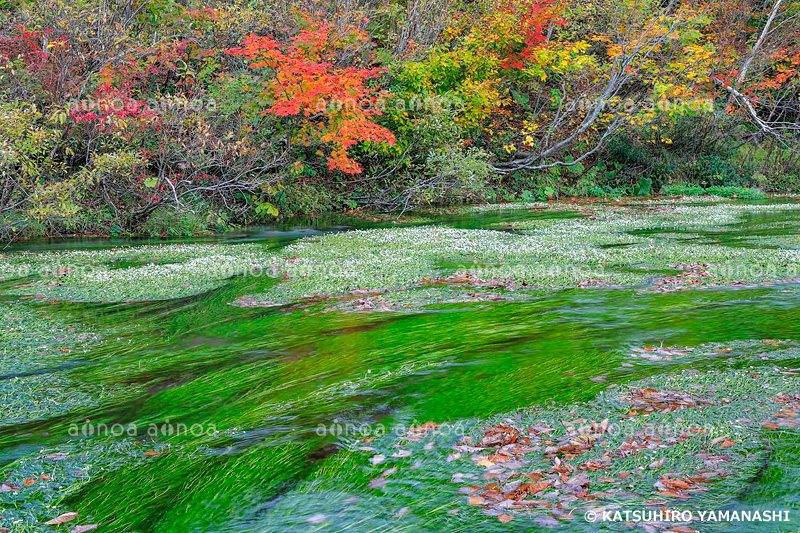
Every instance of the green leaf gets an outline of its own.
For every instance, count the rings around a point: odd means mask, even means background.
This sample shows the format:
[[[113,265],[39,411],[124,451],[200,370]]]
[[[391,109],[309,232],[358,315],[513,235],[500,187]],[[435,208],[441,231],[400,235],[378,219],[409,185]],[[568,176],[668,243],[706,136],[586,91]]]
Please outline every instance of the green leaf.
[[[526,94],[520,92],[515,89],[511,89],[511,93],[512,97],[517,104],[524,107],[528,104],[530,100],[530,95]]]
[[[279,210],[272,204],[268,202],[261,202],[256,207],[256,212],[263,215],[266,214],[275,217],[279,216]]]
[[[568,168],[572,173],[579,174],[583,173],[585,170],[585,166],[581,163],[576,163],[574,164],[569,166]]]

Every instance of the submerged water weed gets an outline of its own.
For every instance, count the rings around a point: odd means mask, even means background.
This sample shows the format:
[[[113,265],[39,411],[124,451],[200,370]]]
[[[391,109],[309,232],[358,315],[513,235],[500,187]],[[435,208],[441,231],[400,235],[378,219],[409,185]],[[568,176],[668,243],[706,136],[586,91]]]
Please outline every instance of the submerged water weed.
[[[293,300],[358,294],[370,290],[396,291],[428,284],[432,280],[484,289],[511,288],[517,289],[616,286],[640,286],[671,273],[678,275],[659,285],[659,290],[678,290],[693,286],[708,286],[753,283],[797,278],[800,274],[800,250],[775,247],[766,248],[738,247],[671,238],[673,232],[719,229],[742,221],[743,217],[761,213],[780,214],[798,210],[794,203],[764,206],[737,205],[679,206],[666,208],[608,207],[593,206],[584,218],[528,220],[510,224],[518,233],[489,230],[467,230],[440,226],[367,230],[304,239],[285,248],[278,266],[285,273],[284,281],[252,299],[251,303],[282,304]],[[472,282],[447,278],[460,273],[473,276]],[[379,309],[392,309],[391,305],[374,305]],[[647,235],[635,234],[646,229]]]
[[[531,407],[488,419],[457,422],[467,430],[465,438],[442,430],[440,424],[424,424],[403,434],[356,442],[335,461],[329,461],[309,480],[298,485],[270,510],[260,531],[274,531],[281,525],[299,530],[340,529],[357,525],[369,529],[473,531],[477,529],[510,530],[550,527],[580,531],[593,528],[583,517],[587,511],[666,508],[691,511],[734,507],[742,489],[770,458],[770,445],[798,432],[800,417],[793,409],[800,405],[800,384],[796,373],[765,368],[698,373],[694,371],[652,377],[602,392],[593,403]],[[672,528],[675,523],[639,523],[658,531]],[[628,530],[625,522],[605,522],[602,529]],[[730,523],[702,524],[706,529],[729,530]],[[768,502],[752,502],[758,508],[771,508]]]
[[[42,374],[38,375],[12,378],[0,381],[0,427],[30,422],[36,420],[49,419],[78,409],[97,405],[112,398],[118,398],[129,389],[123,386],[101,387],[82,386],[66,376],[58,374]]]
[[[428,210],[428,212],[439,214],[450,213],[474,213],[516,210],[576,210],[591,206],[610,207],[621,205],[643,205],[652,206],[691,205],[721,203],[730,203],[730,198],[712,195],[690,197],[686,196],[672,198],[661,197],[656,199],[639,199],[634,197],[626,198],[622,201],[611,202],[606,200],[584,200],[560,202],[545,201],[535,202],[521,202],[455,206],[445,208]]]
[[[80,524],[89,525],[93,517],[78,514],[70,519],[68,529],[47,526],[46,522],[63,515],[72,516],[74,510],[63,505],[62,500],[89,484],[102,482],[102,477],[119,468],[148,460],[148,456],[161,451],[154,450],[154,445],[130,439],[103,439],[97,438],[64,443],[55,449],[40,450],[39,454],[32,454],[9,464],[2,469],[2,490],[0,494],[0,528],[5,527],[13,531],[67,531]]]
[[[75,359],[97,340],[96,334],[81,330],[59,319],[35,312],[23,303],[0,303],[0,370],[0,374],[5,376],[16,375],[57,367],[66,361]]]
[[[7,290],[9,294],[34,295],[56,300],[107,302],[168,299],[189,296],[218,287],[228,278],[253,271],[262,276],[270,275],[269,265],[274,259],[265,247],[252,244],[225,245],[221,244],[177,244],[172,245],[121,247],[104,250],[84,250],[40,253],[26,252],[6,254],[0,263],[0,280],[33,277],[30,283]]]
[[[703,205],[611,206],[570,204],[534,205],[541,210],[571,210],[583,214],[583,218],[533,219],[510,224],[516,232],[431,226],[364,230],[307,238],[285,247],[280,258],[256,244],[227,245],[213,244],[147,246],[118,248],[112,250],[6,254],[0,264],[0,277],[13,278],[27,273],[36,276],[28,284],[12,288],[9,293],[34,295],[57,300],[96,301],[122,301],[178,298],[217,288],[231,276],[256,271],[263,276],[283,276],[283,281],[250,301],[256,304],[283,304],[297,299],[344,295],[352,291],[376,289],[395,290],[418,286],[430,280],[465,271],[479,280],[477,289],[498,289],[497,279],[525,288],[537,287],[552,288],[642,285],[657,276],[654,271],[679,272],[694,264],[704,268],[674,280],[664,290],[682,289],[688,286],[751,283],[800,277],[800,253],[790,240],[773,242],[767,247],[738,247],[692,240],[691,231],[723,230],[749,216],[761,213],[781,214],[799,209],[795,204],[751,205]],[[789,233],[795,221],[785,221],[783,226]]]
[[[100,340],[98,335],[86,332],[86,328],[69,324],[62,319],[46,315],[21,303],[1,303],[0,315],[3,319],[0,340],[0,359],[3,374],[0,378],[0,427],[26,423],[51,418],[83,408],[91,407],[113,398],[118,399],[135,390],[134,387],[120,385],[106,386],[88,386],[75,381],[69,374],[70,368],[81,365],[81,355]]]
[[[634,363],[640,365],[668,363],[687,363],[708,361],[714,359],[723,359],[727,364],[734,365],[744,362],[769,361],[783,361],[800,360],[800,344],[790,340],[766,340],[737,341],[729,343],[708,343],[695,346],[675,346],[653,345],[632,346],[623,352],[623,356],[627,361],[622,363],[622,367],[632,367]]]

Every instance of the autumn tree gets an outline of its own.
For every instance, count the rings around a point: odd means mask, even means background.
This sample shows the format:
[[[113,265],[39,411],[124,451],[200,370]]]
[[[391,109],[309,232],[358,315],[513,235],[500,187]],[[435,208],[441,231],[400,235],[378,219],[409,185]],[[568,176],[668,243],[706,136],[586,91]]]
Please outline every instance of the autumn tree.
[[[266,69],[264,92],[270,106],[262,113],[290,119],[290,139],[305,145],[320,143],[329,147],[328,169],[356,175],[362,171],[361,165],[348,154],[348,149],[360,142],[395,144],[395,137],[389,130],[375,122],[374,118],[381,114],[379,99],[384,95],[380,90],[370,85],[370,81],[382,74],[383,69],[338,65],[338,55],[369,42],[367,35],[361,30],[352,26],[337,31],[331,24],[314,21],[283,45],[269,36],[248,35],[241,47],[228,50],[229,54],[243,57],[250,61],[250,69]]]

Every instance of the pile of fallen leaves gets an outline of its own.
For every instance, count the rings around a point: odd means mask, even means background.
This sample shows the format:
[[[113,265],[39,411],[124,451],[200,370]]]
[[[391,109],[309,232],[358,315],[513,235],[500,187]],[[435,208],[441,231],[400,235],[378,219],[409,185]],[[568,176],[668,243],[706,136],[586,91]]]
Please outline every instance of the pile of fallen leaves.
[[[760,424],[765,429],[774,430],[785,429],[794,429],[800,427],[800,395],[780,393],[773,398],[773,401],[780,406],[780,409]]]
[[[729,475],[728,473],[714,470],[704,470],[692,475],[681,475],[667,474],[662,476],[654,485],[660,495],[672,498],[687,499],[693,494],[701,492],[706,492],[708,489],[705,485]]]
[[[732,456],[726,452],[738,444],[726,435],[711,438],[705,428],[687,426],[678,434],[640,430],[621,440],[612,438],[609,419],[598,421],[581,418],[570,422],[561,421],[562,429],[541,424],[523,428],[509,423],[483,428],[483,435],[474,443],[470,437],[465,437],[448,457],[448,462],[467,457],[483,471],[482,475],[455,474],[450,482],[464,485],[457,492],[467,495],[466,504],[482,508],[482,514],[495,517],[504,524],[523,513],[541,527],[554,527],[583,515],[587,510],[620,509],[626,500],[632,505],[656,508],[687,500],[696,494],[706,492],[712,484],[732,475]],[[692,393],[666,389],[644,388],[633,389],[616,398],[629,409],[619,420],[689,409],[700,409],[713,404],[712,399]],[[641,484],[651,475],[665,468],[666,457],[672,447],[698,437],[701,451],[692,454],[693,463],[703,463],[701,469],[663,472],[651,486]],[[796,427],[800,424],[800,395],[781,393],[770,400],[785,406],[762,426],[769,429]],[[620,469],[615,463],[631,465],[626,459],[640,455],[650,458],[634,468]],[[654,531],[673,528],[674,524],[652,522],[647,525]],[[731,400],[720,398],[719,404],[726,405]],[[751,373],[752,380],[759,377]]]
[[[655,292],[670,292],[690,289],[695,288],[704,284],[705,278],[713,276],[708,270],[710,265],[706,264],[691,264],[681,263],[676,265],[670,265],[670,267],[680,271],[680,274],[666,277],[656,280],[654,287]]]
[[[475,287],[494,288],[501,288],[509,290],[513,290],[529,286],[524,282],[518,282],[510,278],[500,278],[484,279],[466,272],[458,272],[445,277],[431,278],[425,278],[418,282],[419,285],[427,286],[456,285],[470,285]]]
[[[669,412],[680,409],[695,408],[709,404],[710,402],[696,395],[684,392],[667,390],[668,391],[660,391],[650,388],[646,388],[637,391],[633,391],[620,399],[624,402],[631,405],[631,409],[628,414],[632,416],[639,414],[647,414],[656,411],[662,411]]]

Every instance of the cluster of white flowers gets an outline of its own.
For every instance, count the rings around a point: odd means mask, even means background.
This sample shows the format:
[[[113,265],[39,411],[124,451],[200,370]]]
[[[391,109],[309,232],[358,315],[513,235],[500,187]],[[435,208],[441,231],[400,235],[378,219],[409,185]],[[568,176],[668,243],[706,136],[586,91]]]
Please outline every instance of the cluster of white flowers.
[[[306,238],[286,246],[277,257],[265,246],[257,244],[200,244],[116,247],[112,249],[7,254],[0,263],[0,277],[10,277],[22,267],[32,269],[34,284],[12,290],[26,294],[37,294],[56,299],[87,301],[117,301],[174,298],[196,294],[222,285],[227,278],[257,270],[288,279],[269,287],[259,298],[280,302],[317,294],[340,294],[360,289],[399,289],[429,279],[466,271],[484,280],[501,279],[547,288],[574,287],[578,285],[639,285],[675,264],[709,264],[708,282],[793,278],[800,275],[800,251],[786,230],[796,228],[800,220],[786,213],[800,209],[799,204],[744,205],[720,204],[716,205],[682,205],[660,208],[644,205],[603,207],[594,206],[581,217],[530,218],[512,224],[513,232],[490,229],[462,229],[432,226],[362,230]],[[745,228],[777,228],[785,230],[773,236],[769,246],[734,246],[713,242],[707,235]],[[751,216],[768,212],[777,214],[758,223]]]
[[[668,209],[644,209],[640,206],[607,208],[595,207],[590,218],[537,218],[513,224],[517,232],[432,226],[363,230],[301,240],[285,248],[281,266],[289,275],[289,281],[263,295],[267,300],[278,301],[316,294],[339,294],[358,289],[394,289],[412,285],[421,280],[446,275],[455,271],[479,272],[481,278],[501,278],[547,288],[573,287],[590,277],[609,285],[632,285],[644,283],[654,277],[653,270],[663,270],[682,263],[711,264],[709,282],[721,283],[744,278],[751,281],[800,276],[800,251],[791,247],[735,247],[689,239],[693,232],[722,231],[752,214],[798,210],[797,204],[749,205],[681,205]]]
[[[30,286],[11,289],[17,293],[42,295],[49,298],[80,301],[121,301],[177,298],[199,293],[220,286],[227,278],[247,273],[254,269],[264,272],[278,259],[264,247],[252,244],[231,245],[215,244],[171,245],[123,247],[99,250],[80,250],[57,252],[8,254],[6,262],[0,263],[0,272],[18,272],[24,267],[38,279]]]

